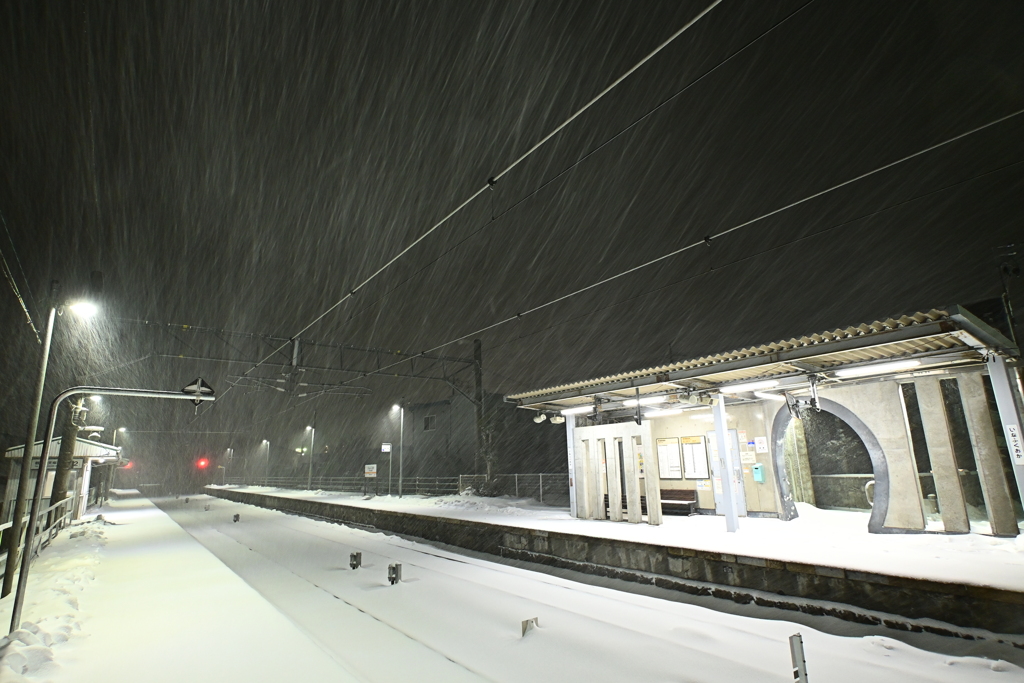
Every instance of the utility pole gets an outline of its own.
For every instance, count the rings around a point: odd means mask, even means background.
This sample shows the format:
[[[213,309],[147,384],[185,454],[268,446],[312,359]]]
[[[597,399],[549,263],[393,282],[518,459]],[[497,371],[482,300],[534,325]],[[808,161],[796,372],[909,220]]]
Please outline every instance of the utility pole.
[[[25,515],[28,501],[29,481],[31,476],[34,447],[46,376],[56,312],[56,302],[58,295],[58,282],[53,280],[50,287],[50,308],[42,345],[42,351],[22,459],[18,490],[10,528],[7,533],[7,555],[5,571],[0,598],[8,595],[13,591],[15,575],[19,564],[19,550],[23,527],[22,519]]]
[[[77,438],[80,427],[79,423],[83,411],[85,397],[80,395],[74,405],[70,408],[62,435],[50,500],[51,505],[67,498],[67,487],[69,474],[73,467],[73,458],[76,447]]]
[[[491,467],[486,453],[485,434],[484,394],[482,380],[482,343],[480,339],[474,339],[474,395],[476,418],[476,456],[474,460],[474,474],[479,474],[480,460],[484,459],[486,463],[487,478],[490,482],[491,474]]]
[[[310,440],[310,447],[308,469],[307,490],[311,490],[314,452],[315,440],[316,418],[316,411],[314,411],[313,422],[309,428],[311,433]]]

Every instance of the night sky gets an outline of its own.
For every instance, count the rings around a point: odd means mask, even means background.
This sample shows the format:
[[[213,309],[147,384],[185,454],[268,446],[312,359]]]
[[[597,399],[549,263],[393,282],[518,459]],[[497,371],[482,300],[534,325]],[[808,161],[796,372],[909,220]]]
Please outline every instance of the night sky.
[[[161,354],[253,360],[275,350],[243,337],[185,329],[181,325],[291,338],[702,10],[710,2],[35,2],[7,0],[0,7],[0,208],[5,224],[0,249],[38,327],[44,322],[48,281],[59,278],[70,297],[99,269],[106,279],[102,314],[86,325],[65,314],[58,321],[46,399],[79,382],[174,390],[201,374],[222,393],[251,365],[159,358]],[[880,2],[726,0],[458,214],[302,336],[309,340],[420,351],[440,345],[1024,108],[1024,2]],[[834,192],[479,335],[488,392],[511,393],[998,295],[997,247],[1024,240],[1024,113]],[[331,445],[330,473],[353,474],[381,440],[397,440],[391,403],[443,399],[454,391],[445,383],[307,371],[303,382],[345,385],[361,397],[329,395],[311,399],[239,383],[209,412],[184,404],[111,401],[91,421],[130,428],[126,442],[155,475],[230,445],[243,456],[265,437],[284,448],[299,442],[316,409],[319,440]],[[3,282],[0,411],[5,446],[22,443],[40,348],[9,285]],[[471,356],[472,337],[443,349],[451,356]],[[281,369],[265,365],[249,376],[279,380]]]

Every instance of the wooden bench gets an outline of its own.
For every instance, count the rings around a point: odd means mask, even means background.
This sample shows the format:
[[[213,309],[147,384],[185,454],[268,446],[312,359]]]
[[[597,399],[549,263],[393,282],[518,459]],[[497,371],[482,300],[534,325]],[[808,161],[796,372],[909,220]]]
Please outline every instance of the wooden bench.
[[[675,515],[690,515],[694,514],[697,502],[695,490],[670,489],[672,490],[661,489],[662,514]],[[646,497],[642,495],[640,499],[641,503],[641,514],[647,514]],[[606,511],[610,515],[609,499],[607,494],[604,494],[604,503]],[[622,498],[621,509],[625,511],[627,507],[627,500],[624,494]]]
[[[697,505],[696,490],[690,489],[663,489],[660,491],[662,502],[662,508],[663,514],[679,515],[683,514],[692,515]]]

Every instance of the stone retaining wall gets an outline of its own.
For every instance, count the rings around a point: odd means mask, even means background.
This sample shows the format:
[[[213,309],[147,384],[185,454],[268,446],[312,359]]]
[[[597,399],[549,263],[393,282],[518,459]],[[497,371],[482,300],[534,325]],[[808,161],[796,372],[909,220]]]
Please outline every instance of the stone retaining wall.
[[[400,512],[379,510],[210,487],[206,492],[221,498],[304,516],[373,528],[484,553],[582,571],[586,573],[648,583],[693,594],[702,594],[814,614],[826,614],[850,621],[883,624],[892,628],[971,637],[940,624],[906,622],[910,620],[934,619],[950,625],[1008,634],[1024,634],[1024,593],[998,589],[914,579],[814,565],[554,532]],[[843,604],[861,609],[845,609]]]

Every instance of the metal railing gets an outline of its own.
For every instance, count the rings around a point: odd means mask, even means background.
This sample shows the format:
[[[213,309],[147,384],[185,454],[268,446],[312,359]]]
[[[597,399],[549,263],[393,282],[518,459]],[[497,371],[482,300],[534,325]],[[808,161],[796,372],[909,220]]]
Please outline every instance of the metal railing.
[[[375,495],[385,495],[388,491],[388,482],[386,478],[345,477],[313,477],[312,482],[312,489],[342,492],[371,493]],[[403,479],[402,488],[403,495],[418,495],[435,496],[454,495],[459,492],[459,477],[412,477]],[[253,485],[302,490],[307,489],[307,477],[259,477],[251,478],[227,477],[224,483],[231,485]],[[394,478],[391,483],[392,494],[398,494],[398,481]]]
[[[538,473],[534,474],[504,474],[494,475],[489,483],[485,475],[460,475],[459,493],[471,489],[482,494],[492,496],[508,495],[517,498],[531,498],[548,505],[567,505],[569,500],[569,476],[564,473]]]
[[[461,475],[457,477],[411,477],[403,479],[403,495],[443,496],[460,494],[470,488],[483,495],[496,496],[506,495],[518,498],[532,498],[549,505],[568,505],[569,476],[564,473],[538,473],[534,474],[496,474],[489,483],[485,475]],[[388,482],[386,478],[340,477],[313,477],[312,489],[342,492],[371,493],[377,495],[388,493]],[[224,480],[225,485],[252,485],[301,490],[307,489],[307,478],[302,476],[286,477],[257,477],[253,478],[229,477]],[[398,495],[398,482],[395,478],[391,483],[392,493]]]
[[[58,502],[39,512],[36,521],[35,544],[31,550],[34,557],[53,540],[61,530],[65,528],[70,520],[74,506],[75,498],[69,497]],[[26,535],[31,527],[27,523],[30,515],[25,515],[22,519],[22,535],[18,542],[19,551],[23,552]],[[4,576],[7,553],[5,549],[0,555],[0,577]],[[0,525],[0,533],[7,533],[13,524],[13,520]]]

